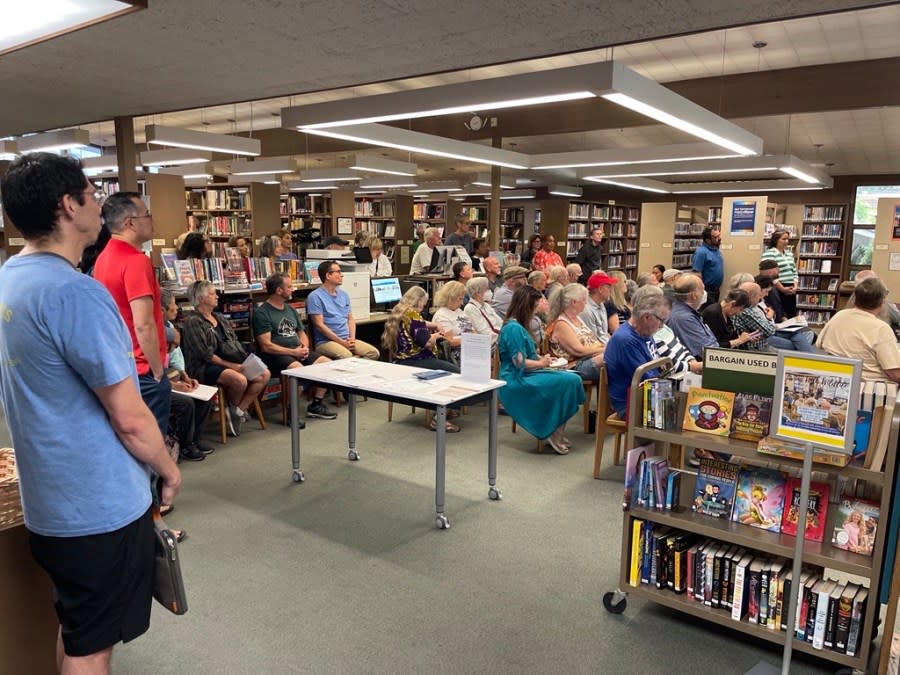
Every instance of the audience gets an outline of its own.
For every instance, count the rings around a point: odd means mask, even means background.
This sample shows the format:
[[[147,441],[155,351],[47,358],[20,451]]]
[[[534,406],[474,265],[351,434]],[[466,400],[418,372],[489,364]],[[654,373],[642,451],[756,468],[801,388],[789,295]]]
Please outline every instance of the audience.
[[[485,295],[488,290],[488,281],[484,276],[471,278],[466,284],[466,291],[469,297],[469,301],[463,309],[471,324],[473,332],[491,337],[492,348],[496,345],[499,333],[502,327],[503,320],[485,299]]]
[[[178,252],[178,259],[187,259],[196,258],[198,259],[210,257],[211,253],[211,241],[199,232],[189,232],[186,236]]]
[[[721,232],[718,225],[709,225],[701,232],[702,245],[695,250],[692,260],[692,270],[701,279],[706,293],[701,308],[707,304],[718,302],[720,290],[723,281],[724,265],[723,258],[720,250],[721,238]]]
[[[900,350],[890,326],[880,318],[888,291],[880,278],[870,276],[857,283],[853,294],[854,306],[838,311],[822,328],[818,342],[821,349],[835,356],[862,360],[862,377],[866,380],[891,381],[900,383]]]
[[[601,269],[593,273],[587,281],[588,295],[586,307],[580,316],[582,320],[601,343],[606,344],[610,337],[607,312],[605,304],[609,299],[612,287],[619,282],[615,279],[606,275]]]
[[[452,246],[462,246],[471,257],[474,251],[474,246],[473,237],[470,231],[471,226],[469,217],[461,212],[455,219],[455,231],[446,238],[446,244]]]
[[[786,318],[792,318],[797,315],[796,300],[796,288],[798,281],[798,276],[793,252],[787,250],[790,239],[790,233],[783,229],[776,229],[769,238],[769,248],[762,255],[762,260],[774,260],[778,266],[778,275],[775,283],[775,287],[780,299]]]
[[[772,259],[762,259],[759,263],[758,268],[759,272],[754,279],[757,283],[760,283],[760,277],[767,277],[772,283],[774,289],[774,280],[778,278],[778,263]],[[769,308],[773,310],[773,319],[776,324],[780,323],[785,320],[785,316],[779,293],[775,292],[770,292],[764,299],[764,304]]]
[[[471,257],[472,261],[472,267],[475,272],[483,272],[482,261],[490,256],[489,243],[484,239],[476,239],[473,244],[474,248],[474,252]]]
[[[566,268],[562,266],[557,265],[548,268],[544,270],[547,277],[547,285],[544,291],[544,296],[549,300],[556,290],[564,286],[569,283],[569,277]]]
[[[230,238],[228,243],[229,247],[238,248],[241,258],[247,258],[252,256],[252,241],[249,236],[235,235]]]
[[[655,280],[655,285],[661,286],[664,281],[664,275],[667,270],[665,266],[661,264],[655,264],[651,269],[650,274]]]
[[[888,323],[897,336],[900,342],[900,311],[895,304],[886,299],[883,305],[883,310],[879,318]],[[878,278],[875,272],[871,270],[861,270],[855,277],[856,284],[869,278]],[[855,296],[851,295],[847,303],[846,307],[853,307],[855,304]]]
[[[692,355],[699,361],[702,357],[703,348],[707,346],[718,346],[718,340],[703,321],[698,310],[705,302],[707,293],[700,278],[694,274],[683,274],[678,280],[675,288],[676,300],[671,309],[671,314],[668,318],[668,325]]]
[[[372,261],[369,265],[369,271],[370,277],[388,277],[392,276],[393,272],[392,264],[389,258],[384,253],[384,246],[382,240],[374,234],[366,238],[364,246],[368,247],[372,257]]]
[[[556,241],[554,235],[547,234],[542,236],[542,248],[534,253],[531,261],[533,269],[542,270],[546,270],[550,267],[556,265],[564,268],[565,265],[559,254],[555,251]]]
[[[702,362],[693,357],[667,325],[664,325],[652,336],[658,357],[669,357],[672,361],[672,372],[676,374],[690,372],[696,374],[702,373]],[[659,296],[668,300],[657,286],[649,285],[639,288],[634,294],[633,302],[637,303],[641,298],[651,296]]]
[[[582,275],[582,269],[580,265],[576,263],[569,263],[566,267],[568,283],[578,283]]]
[[[524,429],[539,439],[546,440],[557,454],[568,455],[571,445],[564,433],[566,421],[575,414],[584,400],[584,393],[581,378],[570,371],[550,369],[551,356],[538,356],[535,343],[527,329],[542,295],[534,289],[526,286],[516,291],[510,304],[509,311],[499,337],[500,378],[506,381],[507,385],[499,390],[499,397],[506,412]]]
[[[736,330],[740,333],[746,332],[756,335],[756,339],[750,341],[742,345],[742,349],[755,350],[770,350],[779,349],[809,352],[815,351],[809,342],[800,335],[795,333],[788,337],[783,337],[775,334],[775,327],[772,318],[774,314],[770,309],[768,315],[759,305],[762,295],[761,286],[752,280],[741,284],[739,288],[747,293],[750,298],[750,306],[744,309],[733,319]]]
[[[482,260],[482,268],[485,276],[489,283],[489,291],[491,296],[502,285],[501,270],[499,261],[495,258],[491,256]]]
[[[469,263],[462,261],[454,263],[451,271],[452,279],[464,285],[467,281],[473,277],[473,268]]]
[[[462,334],[473,331],[472,323],[462,309],[463,300],[467,291],[464,285],[457,281],[448,281],[442,285],[435,295],[434,304],[437,309],[434,314],[433,320],[443,334],[447,345],[449,346],[453,361],[459,363],[462,339]]]
[[[281,254],[276,258],[279,260],[297,260],[298,256],[293,251],[294,242],[290,231],[283,231],[279,234],[282,250]]]
[[[612,334],[616,331],[620,324],[627,322],[630,317],[630,310],[626,298],[626,276],[620,271],[613,271],[608,275],[617,281],[610,288],[610,297],[606,304],[609,328],[609,333]]]
[[[584,241],[576,256],[575,262],[580,266],[581,272],[579,277],[572,280],[586,285],[588,278],[596,271],[602,269],[602,240],[604,232],[602,225],[594,225],[591,230],[589,238]]]
[[[551,296],[548,318],[549,342],[550,351],[553,356],[565,358],[573,370],[585,380],[592,381],[599,379],[599,369],[603,361],[604,345],[579,316],[585,310],[588,298],[588,290],[582,285],[574,283],[562,288]]]
[[[498,315],[505,317],[513,296],[514,292],[526,284],[527,270],[519,266],[509,266],[504,269],[502,277],[503,281],[502,285],[494,291],[491,304]]]
[[[547,275],[542,271],[534,270],[528,274],[527,280],[527,284],[544,295],[548,285]]]
[[[427,273],[431,271],[436,264],[437,252],[436,248],[441,242],[441,229],[434,227],[429,227],[424,230],[423,235],[423,242],[416,250],[411,263],[410,272],[411,275]]]
[[[732,289],[727,292],[726,296],[717,303],[711,304],[702,310],[701,316],[718,341],[718,346],[725,348],[738,348],[759,338],[758,334],[751,332],[743,332],[739,334],[732,319],[750,306],[750,297],[746,291],[738,289]]]
[[[343,273],[339,264],[332,260],[325,260],[318,266],[318,273],[322,285],[309,295],[307,301],[307,313],[313,327],[314,347],[317,352],[331,359],[342,359],[354,356],[375,360],[379,358],[378,349],[363,341],[356,339],[356,325],[352,314],[350,296],[340,288],[343,281]]]
[[[529,239],[525,250],[522,256],[521,262],[524,264],[532,265],[534,256],[542,247],[542,239],[540,234],[533,234]]]
[[[812,346],[816,340],[815,332],[805,327],[795,326],[783,329],[778,328],[775,310],[767,305],[769,299],[778,295],[774,289],[772,277],[764,275],[758,275],[754,280],[761,288],[761,297],[758,306],[768,319],[775,323],[775,336],[791,343],[794,349],[801,351],[813,351]]]
[[[683,272],[681,270],[674,268],[669,268],[663,272],[661,277],[663,283],[661,287],[666,298],[673,304],[675,300],[675,296],[674,285],[681,276]]]

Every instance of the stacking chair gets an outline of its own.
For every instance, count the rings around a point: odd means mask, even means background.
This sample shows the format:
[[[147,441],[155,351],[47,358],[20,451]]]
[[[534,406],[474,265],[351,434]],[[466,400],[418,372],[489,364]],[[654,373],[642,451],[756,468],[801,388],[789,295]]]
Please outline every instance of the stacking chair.
[[[219,386],[217,396],[218,401],[220,436],[220,440],[222,444],[226,444],[227,440],[227,421],[226,419],[228,403],[223,386]],[[266,422],[258,398],[254,400],[253,409],[262,430],[267,430]]]

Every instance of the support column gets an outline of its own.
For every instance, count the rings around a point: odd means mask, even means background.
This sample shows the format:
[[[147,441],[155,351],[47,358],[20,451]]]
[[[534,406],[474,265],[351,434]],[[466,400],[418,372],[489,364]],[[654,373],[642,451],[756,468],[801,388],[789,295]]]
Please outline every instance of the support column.
[[[136,162],[136,152],[134,138],[134,128],[133,117],[116,117],[114,120],[116,143],[118,171],[120,190],[137,192],[138,188],[135,166]]]
[[[494,165],[491,169],[491,196],[489,209],[488,226],[489,238],[488,236],[490,250],[500,250],[500,195],[501,167]],[[490,122],[492,125],[492,147],[497,148],[502,148],[502,139],[499,128],[496,124],[496,118],[491,118]]]

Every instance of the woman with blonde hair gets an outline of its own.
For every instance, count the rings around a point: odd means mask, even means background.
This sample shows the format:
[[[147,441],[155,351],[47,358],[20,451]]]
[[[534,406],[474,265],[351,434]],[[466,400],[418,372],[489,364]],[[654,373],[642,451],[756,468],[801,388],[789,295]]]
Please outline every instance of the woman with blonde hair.
[[[465,285],[457,281],[447,281],[437,292],[434,299],[434,305],[438,308],[434,314],[433,319],[435,323],[443,333],[454,359],[458,364],[461,350],[462,334],[468,332],[475,332],[471,321],[462,310],[462,306],[466,293]]]
[[[388,277],[392,276],[393,272],[391,261],[383,252],[384,248],[382,240],[377,235],[371,235],[366,238],[364,245],[370,249],[372,260],[369,266],[369,271],[370,277]]]
[[[564,266],[552,266],[543,271],[547,278],[547,284],[543,292],[548,301],[555,290],[564,286],[569,283],[569,279],[568,272]]]
[[[608,330],[611,336],[619,326],[630,319],[631,314],[626,297],[626,288],[627,277],[623,272],[616,270],[608,273],[609,276],[617,280],[617,284],[610,286],[610,298],[605,304],[608,317]]]
[[[603,360],[604,344],[600,342],[579,315],[585,310],[588,297],[588,290],[579,284],[569,284],[551,295],[548,326],[550,352],[553,356],[565,358],[571,365],[572,369],[585,380],[597,380],[599,376],[599,367]]]

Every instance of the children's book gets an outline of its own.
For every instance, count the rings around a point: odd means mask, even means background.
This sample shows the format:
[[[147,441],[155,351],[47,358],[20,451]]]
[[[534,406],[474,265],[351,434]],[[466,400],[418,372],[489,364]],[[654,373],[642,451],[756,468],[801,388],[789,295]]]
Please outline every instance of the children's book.
[[[175,252],[161,252],[160,256],[165,272],[167,281],[176,281],[177,278],[176,273],[176,266],[177,256]]]
[[[721,460],[708,458],[699,458],[700,465],[696,485],[695,496],[692,505],[694,511],[714,517],[727,518],[731,515],[738,473],[739,465]]]
[[[880,518],[880,506],[877,502],[844,495],[837,506],[837,513],[835,514],[832,544],[836,547],[864,555],[872,556]]]
[[[638,492],[637,488],[638,484],[639,472],[643,460],[652,454],[653,446],[640,446],[629,450],[626,456],[625,479],[624,491],[622,504],[623,510],[627,510],[636,504],[638,499]]]
[[[702,388],[691,387],[689,391],[684,415],[682,429],[689,431],[695,431],[718,435],[728,436],[731,426],[732,413],[735,397],[735,393]]]
[[[307,281],[311,284],[317,284],[321,283],[318,272],[318,268],[320,261],[304,261],[304,268]]]
[[[805,540],[823,542],[830,492],[830,487],[827,483],[811,482],[807,506],[807,512],[805,530]],[[783,514],[781,532],[792,536],[796,536],[799,519],[799,509],[801,486],[800,478],[789,478],[787,483],[786,492],[787,497]]]
[[[195,272],[192,264],[190,260],[175,260],[175,267],[178,284],[183,287],[188,287],[196,281]]]
[[[787,476],[784,472],[773,469],[750,467],[740,468],[731,520],[776,533],[781,529],[782,514]]]
[[[731,437],[753,441],[757,441],[768,434],[773,398],[754,394],[738,393],[735,397],[731,427]]]

